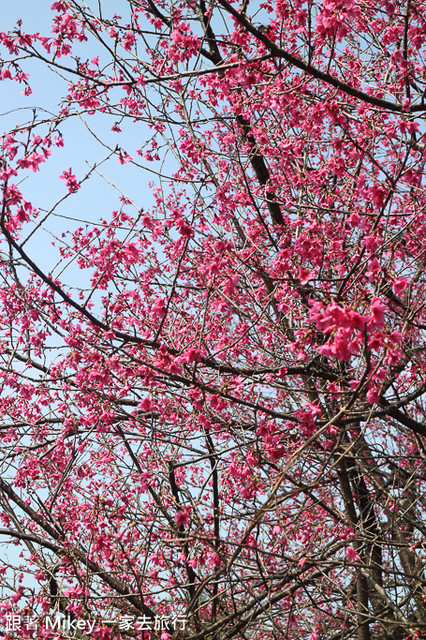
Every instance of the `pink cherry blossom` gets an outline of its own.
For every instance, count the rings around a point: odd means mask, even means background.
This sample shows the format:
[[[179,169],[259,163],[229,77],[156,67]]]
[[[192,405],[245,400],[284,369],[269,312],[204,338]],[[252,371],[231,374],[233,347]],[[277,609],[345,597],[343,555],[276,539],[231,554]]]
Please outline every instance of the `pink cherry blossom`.
[[[357,553],[352,547],[348,547],[346,551],[346,558],[347,556],[349,562],[357,562],[361,561],[361,559]]]
[[[72,173],[72,169],[71,168],[67,171],[63,171],[61,176],[59,177],[62,179],[66,181],[66,185],[68,189],[69,193],[73,193],[80,189],[80,185],[77,180],[76,176]]]
[[[1,626],[5,639],[78,636],[77,629],[51,628],[53,619],[94,624],[79,635],[112,640],[117,637],[253,640],[317,640],[422,637],[425,617],[422,536],[425,518],[426,269],[425,109],[426,4],[412,1],[264,0],[257,5],[222,0],[81,2],[60,0],[35,15],[20,15],[20,2],[7,8],[16,23],[0,34],[0,77],[4,94],[0,138],[0,421]]]

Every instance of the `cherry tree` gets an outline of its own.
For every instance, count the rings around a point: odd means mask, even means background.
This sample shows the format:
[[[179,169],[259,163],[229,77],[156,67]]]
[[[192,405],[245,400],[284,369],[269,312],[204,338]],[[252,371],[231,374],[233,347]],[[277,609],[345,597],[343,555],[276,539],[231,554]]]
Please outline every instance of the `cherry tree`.
[[[424,118],[426,111],[426,6],[419,1],[311,0],[157,0],[100,1],[56,0],[44,32],[27,31],[25,15],[12,31],[0,33],[2,86],[20,86],[30,105],[34,70],[63,91],[55,113],[36,107],[15,126],[8,125],[1,139],[1,416],[0,535],[7,548],[0,570],[3,597],[0,610],[4,638],[76,637],[211,640],[323,640],[426,638],[425,542],[425,463],[426,193],[422,183],[426,154]],[[99,160],[84,169],[61,159],[78,126],[83,126],[99,148]],[[116,194],[96,207],[89,190],[93,181]],[[128,171],[134,178],[137,194],[119,184]],[[41,203],[46,192],[55,196],[48,207]],[[102,166],[114,167],[108,178]]]

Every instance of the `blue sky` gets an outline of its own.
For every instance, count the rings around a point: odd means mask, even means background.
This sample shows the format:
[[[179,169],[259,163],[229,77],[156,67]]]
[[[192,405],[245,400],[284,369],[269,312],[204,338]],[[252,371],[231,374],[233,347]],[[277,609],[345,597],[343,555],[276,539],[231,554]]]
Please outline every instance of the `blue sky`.
[[[99,168],[106,180],[96,174],[84,183],[78,193],[66,199],[44,223],[45,232],[39,231],[34,235],[28,245],[32,258],[48,270],[52,269],[57,261],[57,252],[50,246],[55,237],[82,224],[78,220],[94,222],[101,218],[109,219],[112,211],[119,208],[119,197],[122,191],[131,198],[139,208],[148,209],[153,203],[149,182],[156,177],[131,164],[119,165],[115,156]],[[63,170],[72,168],[78,179],[82,178],[92,166],[109,153],[90,133],[82,120],[77,117],[73,117],[59,126],[65,145],[54,150],[50,159],[35,173],[29,170],[25,173],[25,180],[20,185],[25,197],[41,210],[41,217],[51,208],[56,201],[67,193],[65,182],[59,178]],[[21,62],[23,70],[30,74],[31,96],[22,95],[23,86],[16,82],[4,81],[0,84],[1,99],[0,120],[0,130],[2,134],[17,125],[21,125],[32,120],[34,108],[41,119],[58,112],[58,105],[66,92],[67,83],[43,63],[35,60],[25,60]],[[53,13],[50,9],[50,2],[36,3],[32,0],[19,0],[6,3],[2,6],[1,30],[6,31],[13,28],[17,20],[21,18],[23,31],[30,32],[38,31],[44,35],[49,35]],[[148,127],[140,122],[123,128],[123,134],[117,134],[111,131],[114,118],[102,116],[87,116],[86,120],[99,139],[107,142],[112,149],[119,144],[131,153],[149,136]],[[92,43],[85,43],[84,58],[98,53]],[[109,2],[102,4],[107,7],[114,5],[118,12],[117,4]],[[79,277],[75,274],[70,274],[72,280]],[[117,185],[121,191],[114,188],[112,184]],[[62,265],[57,267],[56,273],[61,269]]]

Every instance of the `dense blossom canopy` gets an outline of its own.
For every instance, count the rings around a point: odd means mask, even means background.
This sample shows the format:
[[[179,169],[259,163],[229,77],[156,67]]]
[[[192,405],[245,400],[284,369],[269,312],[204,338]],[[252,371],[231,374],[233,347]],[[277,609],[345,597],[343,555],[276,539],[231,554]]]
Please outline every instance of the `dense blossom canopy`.
[[[72,623],[95,621],[91,637],[199,640],[378,640],[426,637],[425,541],[426,241],[425,140],[426,88],[426,5],[418,0],[132,0],[108,1],[56,0],[43,32],[28,31],[25,15],[12,31],[0,33],[2,86],[21,87],[32,109],[19,112],[0,140],[1,222],[0,352],[1,414],[0,535],[11,549],[2,558],[0,619],[4,639],[70,637],[65,627],[50,629],[53,614],[66,615]],[[60,160],[79,125],[92,135],[100,150],[97,164],[86,166]],[[32,75],[41,72],[46,86],[51,77],[63,93],[55,114],[31,103]],[[126,171],[137,177],[138,189],[129,192],[119,184]],[[107,202],[100,197],[113,181],[115,192]],[[88,189],[97,179],[99,204]],[[60,194],[45,208],[45,194]]]

